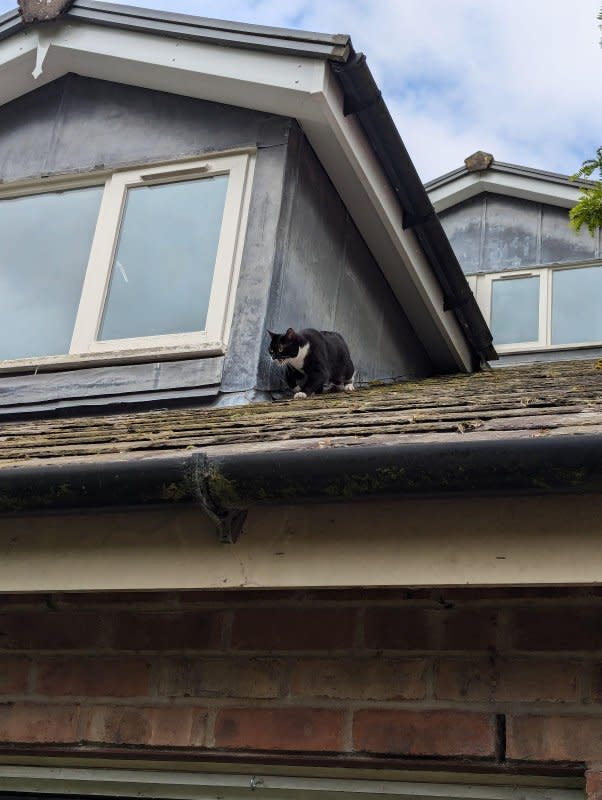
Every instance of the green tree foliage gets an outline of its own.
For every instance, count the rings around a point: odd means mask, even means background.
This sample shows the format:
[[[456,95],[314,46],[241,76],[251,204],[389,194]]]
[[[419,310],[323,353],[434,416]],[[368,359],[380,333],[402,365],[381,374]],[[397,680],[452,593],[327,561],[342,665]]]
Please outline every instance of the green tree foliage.
[[[577,203],[569,212],[570,225],[578,232],[585,225],[593,237],[598,228],[602,228],[602,147],[598,147],[595,158],[586,160],[578,171],[571,179],[576,180],[580,178],[592,179],[597,171],[598,175],[594,186],[580,188],[581,196]],[[596,18],[602,22],[602,6]],[[600,43],[602,47],[602,38]],[[600,28],[602,30],[602,23]]]
[[[593,237],[598,228],[602,227],[602,147],[598,147],[595,158],[584,161],[578,172],[572,176],[573,180],[584,178],[590,179],[598,172],[598,178],[593,186],[579,189],[581,196],[577,203],[569,212],[570,225],[578,232],[584,224]]]

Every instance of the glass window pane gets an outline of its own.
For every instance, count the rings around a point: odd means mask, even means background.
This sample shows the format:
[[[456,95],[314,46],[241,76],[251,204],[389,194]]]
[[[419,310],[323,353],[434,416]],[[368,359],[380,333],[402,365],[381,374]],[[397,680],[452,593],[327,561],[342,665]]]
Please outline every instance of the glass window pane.
[[[552,344],[563,344],[602,341],[602,314],[599,301],[602,296],[602,267],[594,266],[592,267],[554,271],[552,278]]]
[[[114,262],[99,336],[99,340],[106,340],[198,331],[203,331],[205,327],[228,181],[227,175],[152,186],[136,187],[128,191],[118,246]]]
[[[68,354],[99,209],[103,186],[0,200],[0,360],[52,355]]]
[[[494,344],[508,344],[537,341],[539,326],[539,276],[527,277],[492,281],[491,324]]]

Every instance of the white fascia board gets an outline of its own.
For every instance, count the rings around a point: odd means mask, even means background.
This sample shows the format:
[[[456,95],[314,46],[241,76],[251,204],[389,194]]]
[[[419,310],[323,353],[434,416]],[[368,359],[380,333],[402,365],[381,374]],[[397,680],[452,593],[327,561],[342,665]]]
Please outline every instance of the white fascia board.
[[[110,796],[162,798],[174,800],[209,800],[218,796],[228,800],[262,797],[291,798],[325,797],[331,800],[356,795],[363,800],[507,800],[583,800],[583,790],[520,785],[522,781],[515,779],[515,786],[476,784],[473,776],[470,784],[401,780],[328,777],[301,777],[265,772],[244,772],[239,765],[240,774],[235,774],[225,771],[215,773],[179,770],[161,771],[150,764],[147,770],[83,767],[77,768],[9,765],[0,767],[0,779],[3,789],[15,792],[70,794],[83,794],[89,796]]]
[[[53,27],[51,35],[31,30],[0,43],[0,105],[71,71],[86,76],[297,118],[340,195],[437,369],[444,371],[471,369],[470,349],[453,312],[443,311],[443,292],[412,231],[403,231],[401,210],[388,180],[354,116],[344,117],[342,93],[326,61],[167,38],[151,34],[67,22]],[[45,48],[42,74],[35,80],[31,73]]]
[[[470,371],[471,357],[467,343],[453,312],[443,310],[444,302],[443,291],[413,232],[403,229],[401,208],[376,156],[354,115],[344,117],[342,89],[329,69],[324,72],[324,91],[315,98],[324,118],[319,123],[309,119],[303,122],[304,131],[344,201],[360,232],[366,241],[425,348],[438,367],[443,370],[454,364],[457,369]]]
[[[503,172],[497,172],[494,167],[486,171],[466,174],[442,186],[430,190],[428,194],[437,212],[443,211],[477,195],[486,192],[529,200],[567,208],[572,207],[579,198],[579,186],[549,181],[544,178],[531,177]]]

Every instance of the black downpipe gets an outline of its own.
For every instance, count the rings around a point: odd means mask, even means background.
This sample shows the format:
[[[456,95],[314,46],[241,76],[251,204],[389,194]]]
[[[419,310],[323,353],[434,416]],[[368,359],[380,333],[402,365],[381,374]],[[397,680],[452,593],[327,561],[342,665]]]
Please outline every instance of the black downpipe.
[[[332,62],[331,66],[344,91],[344,113],[356,116],[379,159],[402,207],[405,228],[412,228],[443,289],[445,310],[453,310],[478,360],[495,360],[498,356],[492,344],[492,336],[467,282],[464,274],[390,114],[367,64],[365,55],[352,51],[346,63]]]

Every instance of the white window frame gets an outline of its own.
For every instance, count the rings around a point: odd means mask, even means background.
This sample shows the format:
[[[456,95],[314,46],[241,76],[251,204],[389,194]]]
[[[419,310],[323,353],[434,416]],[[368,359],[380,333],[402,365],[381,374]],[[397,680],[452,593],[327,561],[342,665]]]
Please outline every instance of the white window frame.
[[[104,187],[78,307],[69,352],[62,355],[35,357],[0,361],[0,371],[21,371],[25,368],[50,368],[100,363],[118,363],[184,356],[220,355],[226,352],[247,223],[255,158],[254,150],[216,154],[199,159],[148,164],[105,172],[98,172],[70,179],[54,180],[0,190],[0,199],[26,196],[96,186]],[[123,217],[127,192],[131,188],[172,183],[226,174],[229,178],[211,288],[205,329],[201,331],[98,341],[97,336],[100,328]]]
[[[499,354],[566,350],[602,346],[602,341],[583,341],[558,345],[552,343],[552,308],[553,272],[591,267],[598,267],[602,270],[602,260],[585,261],[534,267],[526,267],[495,272],[479,273],[467,276],[467,280],[488,325],[491,325],[491,311],[493,282],[497,280],[506,280],[533,277],[539,277],[539,316],[538,337],[536,341],[503,344],[497,344],[494,339],[493,344]]]

